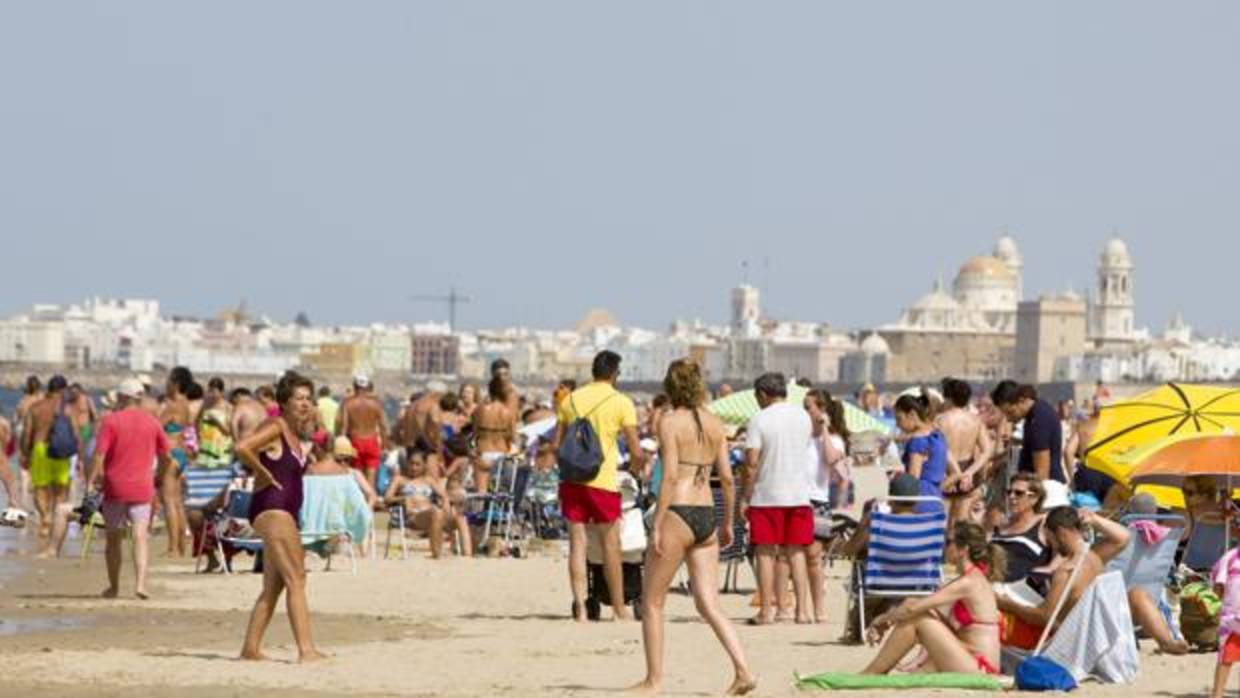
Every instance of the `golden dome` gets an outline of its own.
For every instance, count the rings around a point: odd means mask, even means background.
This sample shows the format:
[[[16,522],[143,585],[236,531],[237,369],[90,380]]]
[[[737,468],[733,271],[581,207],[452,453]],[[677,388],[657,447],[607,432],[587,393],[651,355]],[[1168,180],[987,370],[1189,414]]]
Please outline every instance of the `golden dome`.
[[[970,259],[963,264],[958,272],[957,279],[976,278],[1010,280],[1014,278],[1012,272],[1005,263],[995,257],[987,256],[978,256]]]

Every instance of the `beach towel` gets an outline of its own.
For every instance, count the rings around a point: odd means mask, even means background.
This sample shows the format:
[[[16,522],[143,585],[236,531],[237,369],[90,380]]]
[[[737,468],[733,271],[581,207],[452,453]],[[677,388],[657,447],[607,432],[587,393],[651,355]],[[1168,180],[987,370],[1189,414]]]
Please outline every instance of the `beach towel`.
[[[1100,575],[1087,590],[1058,628],[1043,654],[1068,670],[1078,683],[1091,676],[1105,683],[1128,683],[1136,679],[1139,667],[1139,658],[1123,575],[1116,570]]]
[[[796,675],[795,682],[798,689],[839,690],[928,689],[941,689],[995,691],[1003,690],[1002,683],[996,677],[982,674],[948,673],[893,674],[883,675],[869,675],[835,672],[828,672],[809,676]]]
[[[324,534],[347,532],[355,543],[365,540],[372,524],[373,515],[359,486],[352,475],[308,476],[303,478],[304,497],[300,515],[303,544],[309,544],[323,538]]]
[[[1132,530],[1139,535],[1146,545],[1152,545],[1158,543],[1170,533],[1170,528],[1158,524],[1152,521],[1146,520],[1139,520],[1130,525]]]

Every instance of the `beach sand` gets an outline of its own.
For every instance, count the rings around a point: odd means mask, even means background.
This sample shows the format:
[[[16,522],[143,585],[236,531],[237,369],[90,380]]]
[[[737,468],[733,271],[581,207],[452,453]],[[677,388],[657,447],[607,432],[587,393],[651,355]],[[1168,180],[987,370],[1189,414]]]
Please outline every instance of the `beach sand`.
[[[593,695],[613,692],[641,680],[644,670],[639,623],[574,624],[567,619],[570,603],[564,560],[558,543],[527,559],[428,560],[423,544],[409,560],[362,560],[356,577],[340,557],[330,573],[313,557],[308,584],[316,641],[333,658],[315,665],[299,666],[283,609],[274,617],[266,648],[273,661],[259,663],[236,661],[249,610],[262,582],[257,574],[194,574],[191,562],[156,560],[150,601],[133,599],[131,568],[124,567],[121,600],[106,601],[96,596],[105,584],[101,545],[82,567],[76,558],[46,561],[23,558],[0,592],[0,695],[116,696],[250,696],[254,690],[278,690],[286,697],[412,695]],[[835,565],[829,587],[831,623],[815,626],[738,627],[760,682],[758,695],[791,695],[793,673],[861,669],[875,650],[836,644],[844,611],[843,565]],[[690,597],[676,594],[668,602],[668,695],[718,695],[731,680],[729,664],[708,627],[697,619]],[[1204,696],[1214,667],[1212,654],[1175,658],[1156,655],[1145,640],[1141,676],[1136,686],[1084,685],[1078,696]],[[752,614],[747,595],[724,595],[726,612],[738,622]]]

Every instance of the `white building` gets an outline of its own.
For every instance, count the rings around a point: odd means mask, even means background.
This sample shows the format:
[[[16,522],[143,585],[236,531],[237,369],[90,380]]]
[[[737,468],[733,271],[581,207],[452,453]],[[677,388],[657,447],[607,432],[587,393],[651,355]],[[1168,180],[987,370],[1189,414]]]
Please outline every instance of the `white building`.
[[[1119,237],[1113,237],[1108,241],[1100,258],[1098,269],[1097,287],[1090,310],[1090,337],[1098,347],[1121,346],[1132,343],[1136,337],[1134,322],[1133,264],[1126,245]]]
[[[63,322],[47,321],[13,320],[0,322],[0,362],[15,362],[54,365],[62,365],[65,360],[65,335]]]

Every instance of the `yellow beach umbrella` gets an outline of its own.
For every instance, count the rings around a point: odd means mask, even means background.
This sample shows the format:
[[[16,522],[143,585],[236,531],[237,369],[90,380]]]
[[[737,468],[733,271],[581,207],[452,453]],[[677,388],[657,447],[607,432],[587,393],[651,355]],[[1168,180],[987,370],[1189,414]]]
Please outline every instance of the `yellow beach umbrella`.
[[[1137,449],[1146,449],[1167,438],[1240,432],[1240,389],[1223,387],[1170,383],[1132,398],[1102,407],[1096,429],[1086,451],[1086,462],[1090,467],[1105,473],[1118,480],[1127,481],[1127,473],[1136,462],[1133,458],[1142,454]]]

